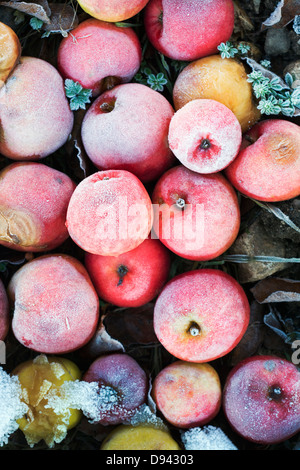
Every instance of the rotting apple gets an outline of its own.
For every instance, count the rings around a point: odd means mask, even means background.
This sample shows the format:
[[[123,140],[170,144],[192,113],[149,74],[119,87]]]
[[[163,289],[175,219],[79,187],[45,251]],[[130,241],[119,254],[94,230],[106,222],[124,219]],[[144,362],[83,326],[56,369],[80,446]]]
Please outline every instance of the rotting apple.
[[[227,106],[235,115],[239,121],[243,132],[247,131],[251,127],[260,119],[261,115],[257,107],[253,93],[251,84],[247,81],[248,77],[244,64],[239,60],[228,58],[222,59],[220,55],[212,55],[189,63],[179,74],[174,84],[173,91],[173,102],[176,111],[192,100],[197,99],[213,99]]]
[[[157,296],[168,279],[171,261],[170,252],[159,240],[149,238],[145,240],[136,248],[118,256],[106,256],[96,255],[89,253],[85,253],[85,266],[90,276],[94,286],[100,298],[105,301],[120,307],[136,307],[144,305]]]
[[[61,245],[69,236],[65,223],[68,204],[76,185],[69,176],[57,170],[39,162],[15,162],[5,167],[0,173],[0,245],[19,251],[28,251],[35,252],[48,251]]]
[[[25,347],[46,354],[64,354],[78,349],[85,345],[92,337],[96,330],[99,316],[99,299],[85,267],[75,258],[65,254],[49,254],[35,258],[18,269],[11,278],[7,290],[8,296],[13,310],[12,325],[12,330],[17,340]]]
[[[150,196],[144,186],[138,178],[130,172],[123,170],[108,170],[94,173],[80,182],[71,196],[67,212],[66,222],[69,233],[74,242],[86,252],[106,256],[116,256],[134,249],[148,237],[152,226],[153,214]]]
[[[144,12],[144,19],[145,29],[148,37],[153,46],[160,52],[170,58],[177,60],[182,60],[191,61],[217,52],[217,47],[220,43],[228,40],[233,32],[234,22],[234,5],[232,0],[150,0],[146,6]]]
[[[300,157],[299,153],[300,143],[300,128],[296,123],[287,121],[282,119],[266,119],[255,124],[249,131],[244,134],[241,149],[237,157],[225,170],[225,174],[233,186],[243,194],[258,200],[263,201],[273,202],[291,199],[300,195]]]
[[[201,174],[191,171],[183,165],[178,165],[165,172],[156,183],[152,196],[153,208],[153,232],[172,252],[184,258],[201,261],[213,259],[226,251],[233,243],[239,231],[240,223],[240,211],[237,196],[233,187],[220,172],[212,174]]]
[[[239,363],[230,371],[225,383],[223,393],[223,406],[226,417],[235,431],[244,438],[250,441],[265,445],[278,443],[287,440],[300,431],[300,371],[293,363],[285,359],[271,355],[256,355],[245,359]]]
[[[35,57],[21,57],[19,62],[0,90],[0,153],[10,159],[19,161],[30,160],[38,160],[53,153],[65,144],[73,128],[74,117],[66,97],[63,80],[56,68],[46,61]]]
[[[1,52],[0,73],[0,88],[1,88],[18,63],[21,56],[22,51],[20,41],[18,37],[14,31],[7,25],[1,22],[0,23],[0,48]]]
[[[129,355],[124,353],[115,353],[104,355],[94,360],[83,376],[83,381],[90,382],[98,382],[99,388],[99,407],[100,405],[98,423],[105,425],[114,425],[123,423],[130,420],[138,408],[146,402],[149,384],[147,375],[138,362]]]
[[[90,18],[82,22],[65,38],[61,41],[57,55],[57,61],[58,69],[65,79],[70,79],[81,84],[83,88],[91,89],[94,97],[118,84],[129,82],[139,69],[141,61],[141,45],[137,35],[131,27],[119,27],[113,23],[104,22],[93,18]]]
[[[174,110],[169,102],[163,95],[147,86],[136,83],[129,83],[114,87],[113,89],[102,94],[97,98],[85,114],[81,129],[82,141],[88,156],[99,170],[118,169],[128,170],[134,174],[144,183],[156,179],[174,163],[175,159],[168,145],[168,131],[171,118],[174,114]]]
[[[157,450],[161,451],[168,450],[180,450],[181,448],[168,429],[161,429],[148,424],[143,424],[131,426],[132,425],[122,425],[121,425],[112,430],[102,443],[100,450],[106,451],[119,450]]]
[[[77,0],[82,9],[91,16],[95,18],[103,21],[112,22],[121,22],[130,18],[136,15],[144,8],[148,1],[149,0]]]
[[[228,274],[220,270],[214,269],[201,269],[190,271],[177,275],[166,284],[157,299],[155,304],[153,322],[157,338],[167,351],[175,357],[183,361],[200,363],[212,361],[229,353],[239,342],[243,336],[249,324],[250,306],[245,292],[236,280]]]
[[[3,282],[0,278],[0,340],[3,341],[6,337],[8,333],[10,325],[9,305],[7,293]]]
[[[194,363],[183,361],[175,361],[162,369],[154,379],[153,384],[152,396],[158,408],[166,420],[174,426],[180,428],[190,428],[203,425],[209,422],[219,413],[221,406],[222,394],[220,378],[214,367],[206,363]]]
[[[232,111],[220,102],[208,99],[197,99],[189,102],[181,108],[177,110],[171,120],[169,128],[168,139],[170,148],[174,154],[183,165],[193,171],[205,174],[219,172],[229,165],[236,157],[240,148],[242,137],[242,133],[240,123]]]

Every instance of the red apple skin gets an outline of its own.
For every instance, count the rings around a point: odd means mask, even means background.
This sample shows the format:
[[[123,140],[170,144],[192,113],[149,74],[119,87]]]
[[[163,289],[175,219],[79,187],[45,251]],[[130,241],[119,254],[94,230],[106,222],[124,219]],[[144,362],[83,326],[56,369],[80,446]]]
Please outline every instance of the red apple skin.
[[[125,20],[131,18],[140,12],[145,6],[149,0],[79,0],[78,2],[83,10],[87,12],[91,16],[95,18],[103,21],[112,22],[120,22]]]
[[[154,380],[152,394],[156,405],[167,421],[176,427],[185,429],[204,425],[211,421],[219,412],[221,407],[222,393],[220,380],[217,371],[209,364],[199,364],[182,361],[175,361],[161,370]]]
[[[249,321],[250,309],[247,297],[243,289],[233,277],[222,271],[213,269],[203,269],[199,270],[193,270],[176,276],[167,283],[155,302],[153,325],[157,338],[169,353],[180,360],[200,363],[212,361],[227,354],[239,343],[247,328]]]
[[[58,68],[63,77],[78,82],[85,88],[92,90],[93,97],[97,96],[104,91],[120,83],[126,83],[130,81],[139,69],[141,61],[141,46],[138,37],[131,27],[119,27],[112,23],[105,22],[92,18],[81,22],[79,26],[72,30],[72,34],[62,40],[58,50],[57,59]]]
[[[240,211],[236,193],[234,189],[224,176],[220,173],[209,174],[205,175],[194,172],[182,165],[178,165],[165,172],[156,184],[152,195],[153,209],[154,213],[153,230],[157,236],[171,251],[180,256],[187,259],[202,261],[212,259],[224,253],[233,243],[238,233],[240,225]],[[184,201],[185,205],[183,210],[176,206],[180,200]],[[171,218],[167,217],[171,212]]]
[[[144,12],[144,17],[145,29],[148,37],[153,46],[160,52],[166,56],[176,60],[191,61],[217,52],[217,46],[222,42],[226,42],[230,37],[233,31],[234,21],[234,6],[231,0],[150,0],[146,6]]]
[[[121,169],[132,172],[144,183],[151,181],[159,177],[174,164],[175,158],[168,145],[168,135],[169,125],[174,112],[172,106],[164,96],[145,85],[134,83],[129,83],[114,87],[113,89],[102,94],[94,102],[85,115],[81,130],[82,140],[87,154],[98,170]]]
[[[9,299],[13,309],[12,330],[16,338],[23,346],[41,353],[49,354],[66,353],[77,350],[86,344],[92,337],[96,331],[99,315],[99,299],[85,268],[78,260],[68,255],[59,254],[39,256],[22,266],[12,277],[9,283],[7,291]]]
[[[0,340],[3,341],[6,337],[8,333],[10,325],[9,309],[9,305],[7,293],[4,285],[1,279],[0,280]]]
[[[151,199],[143,184],[134,174],[124,170],[108,170],[94,173],[80,182],[71,196],[67,211],[66,224],[70,235],[74,242],[86,252],[104,256],[116,256],[134,249],[147,238],[151,230],[153,217]]]
[[[56,68],[46,61],[33,57],[21,57],[20,61],[13,71],[0,91],[0,132],[1,136],[0,143],[0,153],[13,160],[24,161],[38,160],[49,155],[57,150],[65,144],[73,128],[74,117],[65,94],[64,84],[62,78]]]
[[[251,356],[235,366],[229,374],[226,380],[223,391],[223,408],[228,421],[236,432],[244,438],[250,441],[265,445],[279,443],[288,439],[300,431],[300,372],[296,366],[287,360],[272,355]]]
[[[57,170],[38,162],[15,162],[4,168],[0,173],[0,245],[19,251],[28,251],[35,252],[48,251],[58,247],[70,236],[65,225],[67,209],[70,198],[76,186],[69,176]]]
[[[167,281],[169,274],[171,261],[170,252],[159,240],[149,238],[144,241],[135,249],[118,256],[103,256],[85,253],[85,266],[100,298],[105,301],[120,307],[138,307],[144,305],[157,296]]]
[[[204,174],[215,173],[222,170],[230,164],[236,157],[240,148],[242,137],[242,132],[240,124],[232,111],[224,105],[215,100],[205,99],[197,99],[189,102],[175,113],[170,122],[168,138],[170,148],[181,163],[186,167],[193,171]]]
[[[296,124],[285,120],[277,119],[267,119],[256,124],[246,133],[244,134],[241,149],[237,157],[225,170],[225,174],[235,188],[245,195],[261,201],[273,202],[291,199],[300,195],[300,157],[299,153],[300,143],[300,127]]]
[[[123,423],[131,418],[139,407],[146,402],[149,385],[148,384],[148,377],[137,361],[127,354],[123,353],[113,353],[98,358],[92,363],[82,379],[87,382],[98,382],[101,395],[101,387],[109,387],[114,394],[116,399],[115,403],[108,403],[108,407],[103,400],[103,409],[100,410],[100,419],[98,423],[104,425],[114,425]]]

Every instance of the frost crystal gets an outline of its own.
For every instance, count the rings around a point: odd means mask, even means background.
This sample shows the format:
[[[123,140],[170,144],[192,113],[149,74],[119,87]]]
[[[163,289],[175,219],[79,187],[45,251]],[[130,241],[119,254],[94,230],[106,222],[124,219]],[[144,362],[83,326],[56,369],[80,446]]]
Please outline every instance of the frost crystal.
[[[24,416],[28,409],[27,405],[21,401],[22,390],[17,376],[11,376],[5,372],[1,367],[0,370],[0,447],[8,443],[8,439],[12,433],[16,431],[19,427],[16,421]]]
[[[167,429],[166,425],[163,422],[160,418],[156,416],[156,414],[152,411],[148,405],[144,404],[138,408],[133,416],[128,423],[123,423],[125,424],[129,424],[133,426],[144,425],[142,424],[147,424],[151,425],[160,429]]]
[[[221,429],[210,425],[202,428],[197,427],[190,429],[181,435],[182,442],[186,450],[238,450],[237,448],[230,440]]]

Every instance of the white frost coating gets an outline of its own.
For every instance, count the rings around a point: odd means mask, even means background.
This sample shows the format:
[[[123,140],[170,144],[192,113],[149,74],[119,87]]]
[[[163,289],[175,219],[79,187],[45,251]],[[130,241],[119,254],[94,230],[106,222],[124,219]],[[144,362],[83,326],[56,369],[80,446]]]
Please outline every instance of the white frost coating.
[[[186,450],[238,450],[237,448],[220,428],[219,428],[210,425],[202,428],[197,427],[190,429],[187,431],[182,433],[181,438],[183,444]]]
[[[138,408],[133,416],[129,421],[130,422],[125,422],[122,424],[128,424],[132,426],[147,425],[145,424],[151,425],[159,429],[166,430],[167,430],[167,427],[162,420],[158,417],[156,415],[151,409],[148,405],[144,404]]]
[[[19,427],[16,421],[24,416],[28,409],[27,405],[21,401],[22,389],[19,380],[17,376],[11,376],[5,372],[1,367],[0,369],[0,447],[8,443],[8,439],[12,433],[16,431]]]

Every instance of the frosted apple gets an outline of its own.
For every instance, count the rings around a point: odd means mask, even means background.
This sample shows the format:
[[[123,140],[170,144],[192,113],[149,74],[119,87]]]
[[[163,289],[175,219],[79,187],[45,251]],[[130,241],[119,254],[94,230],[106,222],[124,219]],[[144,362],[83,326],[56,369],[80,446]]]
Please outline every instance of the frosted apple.
[[[85,115],[81,129],[82,141],[88,156],[96,167],[101,170],[110,169],[121,169],[130,171],[138,177],[143,183],[156,179],[174,163],[175,159],[168,145],[168,132],[170,121],[174,113],[172,106],[163,95],[147,86],[135,83],[129,83],[114,87],[112,90],[104,92],[94,102]]]
[[[191,61],[217,52],[217,47],[220,43],[228,40],[233,32],[234,20],[234,8],[232,0],[150,0],[145,9],[144,22],[147,35],[150,41],[156,49],[166,56],[176,60],[182,60]]]
[[[242,193],[255,199],[270,202],[286,200],[296,197],[300,195],[300,158],[299,154],[300,142],[300,127],[295,123],[280,119],[267,119],[258,123],[251,128],[248,132],[244,134],[241,149],[237,157],[225,170],[226,175],[234,187]]]
[[[148,238],[144,241],[136,248],[118,256],[106,256],[96,255],[89,253],[85,253],[85,265],[97,292],[101,299],[118,306],[123,307],[136,307],[141,306],[149,302],[158,295],[168,278],[171,262],[169,250],[157,239]]]
[[[5,287],[1,279],[0,280],[0,340],[2,341],[6,338],[9,328],[10,324],[9,305],[7,294]]]
[[[238,233],[240,225],[240,212],[236,193],[232,186],[220,172],[212,174],[200,174],[192,171],[182,165],[178,165],[165,172],[156,184],[152,196],[153,207],[154,211],[153,230],[157,236],[171,251],[184,258],[198,260],[207,260],[217,257],[227,250],[234,241]]]
[[[178,76],[174,84],[173,91],[173,102],[176,111],[181,108],[190,101],[196,99],[213,99],[227,106],[235,115],[240,123],[243,133],[253,126],[260,118],[260,112],[257,107],[253,93],[251,84],[247,81],[248,77],[244,64],[240,61],[228,58],[222,59],[220,55],[213,55],[201,58],[190,63],[184,68]]]
[[[65,144],[73,127],[74,118],[69,106],[65,93],[63,80],[56,68],[46,61],[33,57],[21,57],[20,61],[6,81],[0,90],[0,132],[1,136],[0,145],[0,153],[13,160],[38,160],[49,155],[57,150]]]
[[[175,113],[170,122],[168,138],[170,148],[174,154],[183,165],[193,171],[206,174],[219,172],[229,165],[236,157],[240,148],[242,137],[241,127],[238,120],[230,109],[218,101],[205,99],[199,99],[190,101]]]
[[[219,270],[207,269],[188,271],[176,276],[165,285],[155,304],[153,321],[156,335],[161,344],[174,356],[182,361],[203,363],[212,361],[229,353],[239,342],[243,336],[248,326],[250,310],[248,299],[243,289],[233,277]]]
[[[219,376],[215,369],[209,364],[204,363],[200,364],[181,361],[175,361],[161,370],[154,380],[152,394],[158,408],[166,420],[174,426],[181,428],[190,428],[203,425],[211,421],[218,413],[221,407],[222,391]]]
[[[141,182],[136,176],[126,170],[108,170],[94,173],[80,182],[71,196],[67,212],[66,222],[69,233],[75,243],[87,252],[104,256],[116,256],[134,249],[147,238],[152,226],[152,208],[150,196]]]
[[[21,55],[21,45],[18,37],[14,31],[7,25],[1,22],[0,23],[0,46],[1,52],[0,75],[0,88],[1,88],[18,63]]]
[[[82,9],[91,16],[97,19],[109,22],[120,22],[130,18],[134,16],[140,12],[144,8],[148,1],[149,0],[79,0],[78,2]]]
[[[16,250],[37,252],[46,251],[56,248],[64,242],[69,236],[65,223],[68,204],[76,185],[69,176],[57,170],[39,162],[15,162],[4,168],[0,173],[0,245]]]
[[[94,97],[120,83],[126,83],[130,81],[139,69],[141,61],[141,46],[138,37],[132,28],[126,27],[119,27],[114,24],[91,18],[82,22],[65,38],[61,41],[57,55],[57,60],[58,68],[63,77],[80,83],[84,88],[91,89]]]
[[[236,365],[229,374],[224,385],[223,396],[223,407],[226,417],[235,431],[247,440],[261,444],[273,444],[285,441],[300,431],[300,371],[294,364],[282,358],[270,355],[251,356]]]
[[[17,340],[25,347],[46,354],[63,354],[80,348],[90,340],[95,332],[97,326],[99,314],[99,299],[85,268],[77,259],[67,255],[51,254],[36,258],[19,268],[12,277],[9,283],[7,292],[13,310],[12,329]]]

